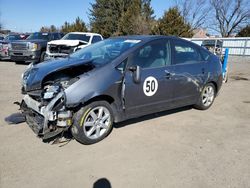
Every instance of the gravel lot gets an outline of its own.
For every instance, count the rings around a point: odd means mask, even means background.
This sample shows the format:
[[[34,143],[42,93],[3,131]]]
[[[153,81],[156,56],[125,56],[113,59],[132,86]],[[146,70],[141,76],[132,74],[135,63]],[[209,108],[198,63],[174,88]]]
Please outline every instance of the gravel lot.
[[[208,187],[215,188],[229,187],[250,188],[250,58],[240,58],[235,57],[230,59],[230,75],[229,82],[224,85],[213,106],[207,111],[200,111],[190,108],[185,108],[152,115],[118,124],[109,137],[97,144],[88,146],[82,145],[73,140],[66,145],[59,144],[53,145],[44,143],[36,137],[30,128],[24,123],[16,125],[9,125],[4,121],[5,117],[18,111],[18,107],[12,103],[21,100],[20,87],[20,76],[26,65],[17,65],[12,62],[0,62],[0,182],[0,188],[22,187],[29,188],[39,187],[81,188],[98,187],[101,179],[106,178],[113,188],[124,187],[128,188],[139,187],[145,188],[149,187],[204,188]]]

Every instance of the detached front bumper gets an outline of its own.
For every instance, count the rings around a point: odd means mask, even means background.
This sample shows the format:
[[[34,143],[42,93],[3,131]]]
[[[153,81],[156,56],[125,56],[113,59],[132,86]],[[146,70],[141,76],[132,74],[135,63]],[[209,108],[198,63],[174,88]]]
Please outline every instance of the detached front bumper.
[[[29,62],[31,63],[36,62],[34,63],[38,62],[39,62],[41,53],[40,51],[28,51],[14,50],[16,51],[12,50],[11,50],[9,55],[10,55],[12,61],[19,62],[17,61]]]
[[[71,118],[72,116],[71,111],[65,111],[61,104],[63,103],[64,97],[64,92],[59,92],[46,106],[42,104],[42,103],[35,100],[31,97],[29,95],[25,95],[22,101],[21,106],[22,113],[26,116],[26,121],[27,123],[30,127],[38,136],[43,138],[44,140],[52,137],[55,136],[63,131],[68,129],[71,124]]]

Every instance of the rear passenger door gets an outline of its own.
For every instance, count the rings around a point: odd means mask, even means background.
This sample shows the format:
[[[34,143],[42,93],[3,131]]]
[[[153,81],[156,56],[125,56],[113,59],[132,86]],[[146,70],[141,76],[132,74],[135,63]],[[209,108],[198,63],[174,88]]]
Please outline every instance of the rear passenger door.
[[[200,93],[200,90],[204,83],[207,76],[207,63],[203,60],[198,47],[190,42],[182,40],[174,39],[172,48],[174,59],[174,71],[175,73],[172,78],[175,84],[174,91],[174,102],[175,106],[181,106],[188,105],[196,103]]]

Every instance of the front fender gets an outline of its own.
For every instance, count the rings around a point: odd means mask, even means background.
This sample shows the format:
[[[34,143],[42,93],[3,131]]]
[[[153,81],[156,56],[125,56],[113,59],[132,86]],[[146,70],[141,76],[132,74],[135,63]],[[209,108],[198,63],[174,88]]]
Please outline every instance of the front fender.
[[[79,81],[78,81],[65,90],[66,100],[66,106],[69,107],[74,107],[84,103],[97,96],[102,95],[108,95],[114,98],[116,98],[117,91],[117,87],[113,87],[117,81],[121,79],[121,73],[114,68],[110,66],[106,66],[97,70],[82,76]]]

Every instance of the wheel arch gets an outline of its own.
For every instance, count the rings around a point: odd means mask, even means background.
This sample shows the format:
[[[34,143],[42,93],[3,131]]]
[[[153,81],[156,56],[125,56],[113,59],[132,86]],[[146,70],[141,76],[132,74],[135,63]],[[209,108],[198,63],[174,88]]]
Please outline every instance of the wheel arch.
[[[79,107],[81,108],[82,107],[96,101],[105,101],[109,103],[112,110],[112,111],[114,118],[114,122],[119,122],[123,120],[123,114],[121,114],[118,106],[115,102],[115,100],[112,96],[108,95],[98,95],[94,97],[93,97],[80,105]]]
[[[219,92],[218,91],[218,87],[216,82],[214,81],[210,81],[206,84],[210,83],[214,85],[215,89],[215,93]]]
[[[94,96],[94,97],[90,99],[83,103],[85,104],[82,105],[87,105],[95,101],[105,101],[109,103],[110,105],[115,101],[114,98],[108,95],[97,95],[99,96]]]

